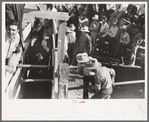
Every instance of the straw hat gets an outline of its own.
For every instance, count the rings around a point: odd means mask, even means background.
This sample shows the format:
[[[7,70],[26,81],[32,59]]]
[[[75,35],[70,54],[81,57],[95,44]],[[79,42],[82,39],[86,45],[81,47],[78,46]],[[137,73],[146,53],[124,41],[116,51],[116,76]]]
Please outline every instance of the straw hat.
[[[77,28],[73,25],[75,24],[70,24],[70,30],[73,31]]]
[[[78,63],[87,63],[89,60],[88,54],[86,53],[79,53],[78,55],[77,53],[76,59]]]
[[[99,16],[98,15],[94,15],[96,16],[92,17],[92,19],[97,20],[99,20]]]
[[[98,69],[96,68],[101,67],[102,64],[99,62],[98,61],[96,58],[92,58],[94,59],[91,59],[89,63],[84,66],[88,69],[92,69],[90,70],[94,69]]]
[[[84,28],[83,26],[80,30],[83,32],[90,32],[88,27],[86,25]]]

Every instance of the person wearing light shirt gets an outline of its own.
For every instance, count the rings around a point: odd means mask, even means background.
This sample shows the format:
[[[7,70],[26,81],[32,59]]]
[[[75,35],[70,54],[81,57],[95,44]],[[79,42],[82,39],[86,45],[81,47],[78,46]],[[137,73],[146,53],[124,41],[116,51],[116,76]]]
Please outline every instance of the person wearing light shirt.
[[[10,80],[13,75],[13,74],[16,70],[16,68],[19,62],[21,56],[22,50],[20,45],[19,44],[20,38],[19,33],[18,22],[17,22],[14,20],[10,20],[8,24],[5,41],[5,78],[6,76],[5,86],[6,88],[6,84],[7,86]]]
[[[89,29],[91,32],[92,46],[93,51],[94,50],[96,45],[96,40],[98,36],[99,28],[99,20],[98,22],[99,18],[98,20],[98,15],[94,15],[96,16],[92,17],[93,20],[90,26],[89,25]]]
[[[135,35],[133,39],[132,37],[131,53],[130,64],[128,65],[134,66],[135,64],[137,51],[139,47],[140,44],[144,41],[145,37],[145,35],[143,33],[139,33]]]
[[[97,62],[99,61],[95,58],[91,59],[93,60],[89,60],[91,61],[85,65],[85,67],[86,69],[92,71],[90,72],[96,73],[92,76],[94,76],[94,85],[91,86],[95,93],[90,99],[108,99],[110,98],[113,91],[113,83],[115,82],[115,78],[116,74],[114,69],[105,67],[106,66],[102,66],[100,62]]]
[[[120,17],[124,17],[123,16],[127,10],[128,4],[126,3],[122,4],[120,4],[120,5],[116,12],[112,13],[111,16],[111,17],[115,19],[116,23],[117,22],[122,18]]]
[[[108,41],[109,43],[109,52],[111,56],[114,52],[117,40],[116,37],[119,29],[115,22],[113,22],[113,24],[107,32],[103,35],[102,34],[101,43],[103,45],[101,45],[103,53],[105,53],[105,41]]]
[[[116,7],[115,4],[107,4],[106,6],[107,10],[105,11],[107,18],[108,21],[109,19],[111,14],[115,12],[116,11]]]
[[[122,32],[120,36],[120,40],[118,48],[119,60],[120,58],[120,63],[124,64],[124,62],[125,64],[124,59],[126,55],[126,50],[127,46],[130,42],[130,37],[127,31],[125,30],[127,30],[127,26],[125,25],[124,24],[121,28]]]
[[[104,35],[109,29],[109,24],[107,22],[107,17],[103,15],[102,18],[101,16],[102,21],[100,21],[100,28],[98,36],[98,40],[99,39],[97,43],[97,46],[99,49],[100,52],[102,48],[101,45],[102,47],[101,40],[102,35]]]

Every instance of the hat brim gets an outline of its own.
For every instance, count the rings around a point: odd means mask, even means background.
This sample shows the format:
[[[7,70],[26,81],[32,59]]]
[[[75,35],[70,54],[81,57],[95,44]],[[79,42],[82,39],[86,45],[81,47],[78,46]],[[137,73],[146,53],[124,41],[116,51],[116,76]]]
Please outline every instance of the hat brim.
[[[77,60],[78,63],[86,63],[90,60],[85,60],[79,61]]]
[[[99,19],[92,17],[93,20],[99,20]]]
[[[96,69],[99,67],[101,67],[102,64],[99,62],[98,62],[94,65],[96,66],[90,67],[86,67],[86,68],[91,70]]]
[[[91,32],[88,30],[80,30],[83,32]]]

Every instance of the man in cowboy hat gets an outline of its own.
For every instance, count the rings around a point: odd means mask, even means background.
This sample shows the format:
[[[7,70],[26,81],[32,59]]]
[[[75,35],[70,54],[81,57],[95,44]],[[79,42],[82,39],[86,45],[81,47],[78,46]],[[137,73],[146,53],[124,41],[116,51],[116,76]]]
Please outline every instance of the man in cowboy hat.
[[[107,52],[105,50],[105,43],[106,41],[109,42],[109,49],[108,54],[109,52],[111,57],[114,53],[115,47],[117,40],[117,36],[119,28],[118,27],[115,21],[113,21],[112,25],[107,32],[103,35],[102,34],[101,41],[102,46],[101,46],[103,53]]]
[[[85,65],[86,69],[90,70],[94,72],[95,72],[94,78],[95,84],[93,87],[94,91],[95,89],[95,94],[90,98],[92,99],[106,99],[110,98],[111,95],[113,90],[112,85],[115,79],[115,70],[111,68],[108,68],[104,66],[101,66],[101,63],[98,62],[97,59],[93,58],[88,64]]]
[[[94,85],[94,77],[93,76],[95,73],[86,69],[84,69],[86,64],[90,62],[89,61],[93,59],[92,57],[88,56],[88,54],[86,53],[79,53],[76,57],[76,59],[78,63],[78,73],[83,76],[84,76],[83,79],[84,86],[88,87],[89,86],[89,82],[93,83],[91,84]],[[88,99],[88,89],[86,88],[84,88],[83,93],[83,99]]]
[[[89,31],[87,26],[84,26],[86,27],[82,27],[81,30],[80,28],[81,32],[77,40],[76,39],[76,43],[74,49],[73,58],[71,64],[72,65],[76,65],[77,61],[76,63],[76,55],[79,53],[87,52],[85,53],[90,54],[92,50],[92,45],[90,36],[88,34]]]
[[[98,36],[99,28],[100,23],[99,25],[99,21],[98,17],[99,19],[98,15],[94,15],[96,16],[92,17],[93,20],[89,27],[89,29],[91,32],[92,46],[93,50],[96,44],[96,40]]]
[[[127,31],[127,26],[126,25],[122,25],[124,26],[120,27],[121,31],[119,44],[117,45],[116,49],[116,53],[120,61],[120,63],[124,64],[124,59],[126,55],[126,50],[127,46],[130,42],[130,37]]]

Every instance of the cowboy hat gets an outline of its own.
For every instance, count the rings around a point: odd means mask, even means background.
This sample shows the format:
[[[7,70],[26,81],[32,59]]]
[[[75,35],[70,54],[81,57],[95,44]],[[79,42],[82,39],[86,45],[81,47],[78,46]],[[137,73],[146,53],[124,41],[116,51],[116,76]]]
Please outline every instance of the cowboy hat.
[[[96,68],[101,67],[102,64],[99,62],[98,61],[96,58],[92,58],[94,59],[91,59],[89,63],[84,66],[88,69],[92,69],[90,70],[94,69],[98,69]]]
[[[82,32],[91,32],[89,31],[87,26],[83,27],[80,29]]]
[[[88,54],[86,53],[79,53],[78,55],[77,53],[76,59],[78,63],[85,63],[89,61]]]
[[[94,17],[92,17],[92,19],[97,20],[99,20],[99,16],[98,15],[94,15]]]
[[[77,28],[73,25],[75,24],[70,24],[70,30],[73,31]]]

